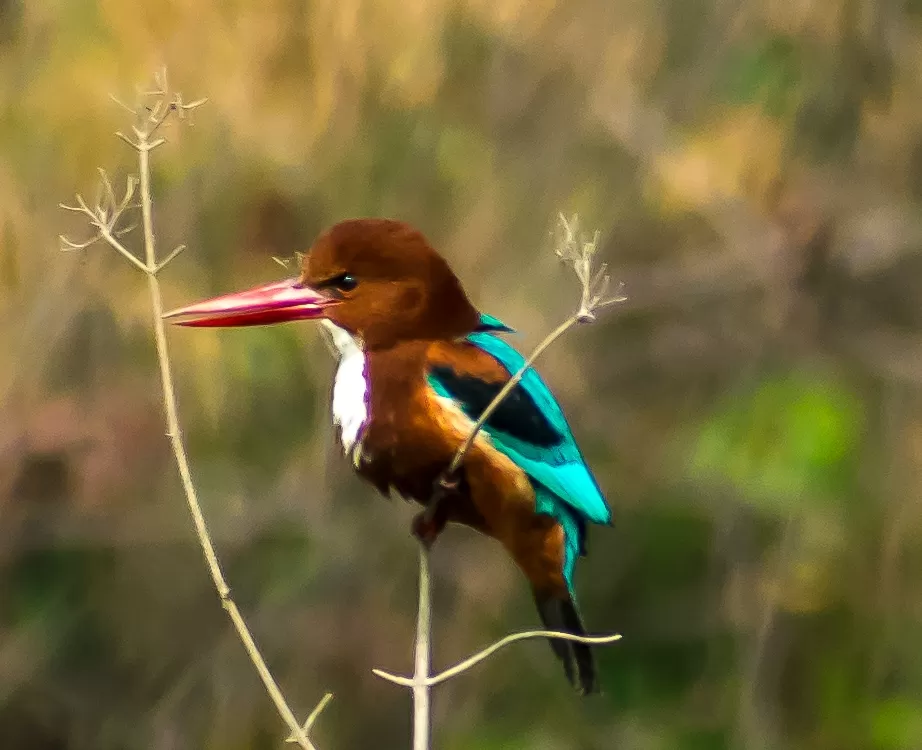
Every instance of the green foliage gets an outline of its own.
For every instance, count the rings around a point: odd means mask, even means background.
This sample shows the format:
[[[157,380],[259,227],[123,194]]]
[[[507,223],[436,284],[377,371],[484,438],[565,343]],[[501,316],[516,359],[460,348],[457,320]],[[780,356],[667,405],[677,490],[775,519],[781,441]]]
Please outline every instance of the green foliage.
[[[62,549],[39,549],[22,555],[9,567],[5,570],[4,605],[2,609],[6,623],[11,626],[36,619],[58,620],[62,625],[69,621],[68,613],[79,609],[86,592],[90,590],[111,557],[105,550]]]
[[[922,745],[922,703],[907,698],[899,697],[881,702],[873,711],[871,736],[876,750],[901,750]]]
[[[854,453],[859,446],[863,420],[861,403],[845,383],[819,375],[793,373],[771,377],[757,385],[751,393],[734,394],[726,399],[703,425],[692,450],[690,467],[694,477],[710,477],[729,484],[743,493],[750,501],[770,511],[781,512],[800,506],[807,499],[824,502],[835,496],[841,502],[852,478]]]
[[[759,45],[748,44],[732,53],[724,68],[726,79],[723,86],[727,100],[734,105],[757,104],[773,117],[786,117],[793,113],[801,94],[800,86],[803,78],[802,68],[803,62],[795,40],[789,37],[777,35],[769,38]]]

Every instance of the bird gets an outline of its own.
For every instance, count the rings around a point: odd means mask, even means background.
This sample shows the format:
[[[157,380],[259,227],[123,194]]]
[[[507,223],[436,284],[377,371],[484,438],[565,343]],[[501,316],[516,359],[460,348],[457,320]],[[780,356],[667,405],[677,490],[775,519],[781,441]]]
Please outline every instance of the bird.
[[[300,275],[179,308],[164,316],[180,326],[221,327],[264,325],[315,319],[325,328],[339,359],[332,387],[331,414],[344,453],[360,476],[387,497],[393,492],[424,506],[413,522],[413,533],[430,546],[449,522],[465,525],[499,542],[529,581],[538,613],[547,630],[587,635],[575,598],[574,575],[578,559],[585,555],[588,524],[612,525],[611,510],[581,452],[559,404],[537,371],[530,367],[486,421],[450,482],[439,482],[485,408],[527,360],[502,337],[514,331],[498,319],[476,310],[448,263],[417,228],[396,219],[362,218],[341,221],[320,234],[302,257]],[[588,644],[560,639],[548,639],[570,682],[581,695],[599,691],[596,663]]]

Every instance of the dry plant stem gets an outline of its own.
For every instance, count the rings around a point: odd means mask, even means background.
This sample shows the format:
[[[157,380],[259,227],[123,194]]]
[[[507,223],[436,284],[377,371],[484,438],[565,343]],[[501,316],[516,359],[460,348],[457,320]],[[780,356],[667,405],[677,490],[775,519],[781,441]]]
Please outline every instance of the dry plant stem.
[[[553,638],[578,642],[593,645],[600,645],[609,644],[621,639],[621,635],[593,636],[581,636],[558,631],[535,630],[522,632],[509,635],[471,656],[454,666],[428,678],[426,684],[431,687],[446,681],[464,672],[480,663],[497,651],[507,646],[520,641],[538,638]],[[374,674],[383,679],[402,686],[411,687],[415,686],[415,678],[408,678],[379,669],[373,669]]]
[[[431,581],[429,567],[429,551],[425,544],[419,544],[419,576],[418,613],[416,635],[414,677],[410,684],[413,692],[414,717],[413,722],[413,750],[428,750],[430,731],[430,706],[431,612],[430,594],[431,590]]]
[[[147,277],[154,333],[161,380],[168,437],[174,454],[185,495],[199,541],[220,600],[278,712],[291,731],[290,741],[297,743],[304,750],[317,750],[308,737],[308,730],[332,696],[327,693],[308,718],[303,727],[298,722],[260,652],[231,594],[224,576],[197,497],[179,427],[177,406],[163,319],[163,305],[158,273],[181,253],[185,246],[179,246],[158,263],[152,221],[152,202],[150,186],[150,152],[164,142],[164,138],[150,139],[171,113],[176,111],[180,115],[202,104],[204,99],[185,105],[177,94],[172,99],[167,92],[164,72],[162,82],[158,80],[157,102],[149,115],[142,120],[147,126],[133,128],[135,141],[120,133],[115,134],[137,151],[139,164],[140,208],[142,216],[144,247],[144,263],[129,251],[117,238],[129,230],[117,230],[116,224],[134,194],[135,183],[129,179],[124,199],[118,204],[107,175],[101,171],[102,186],[96,207],[90,208],[81,196],[77,196],[77,206],[61,205],[65,209],[85,214],[98,233],[86,243],[75,243],[61,236],[62,249],[74,250],[86,247],[101,238]],[[118,102],[135,115],[144,110],[140,108],[134,110]]]
[[[304,724],[301,731],[308,735],[312,727],[316,720],[333,697],[333,693],[326,693],[310,714]],[[286,740],[287,743],[297,743],[298,739],[292,733]]]
[[[150,188],[149,152],[155,147],[148,143],[148,133],[137,130],[142,218],[146,261],[148,286],[168,431],[190,513],[218,595],[280,715],[289,727],[294,737],[303,750],[316,750],[298,722],[264,660],[237,606],[231,596],[230,589],[225,579],[198,500],[183,442],[180,434],[175,394],[163,319],[162,297],[158,278],[155,272],[157,268],[155,244],[152,225],[152,202]]]

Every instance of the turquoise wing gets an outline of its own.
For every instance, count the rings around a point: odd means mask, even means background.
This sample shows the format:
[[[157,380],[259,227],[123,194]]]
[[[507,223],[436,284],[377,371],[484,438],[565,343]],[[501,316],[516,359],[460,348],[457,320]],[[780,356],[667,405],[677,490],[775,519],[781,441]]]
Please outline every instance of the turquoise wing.
[[[538,511],[548,513],[561,521],[565,528],[576,523],[611,524],[611,513],[598,485],[585,462],[559,405],[547,386],[535,370],[529,368],[519,384],[490,418],[483,429],[489,436],[494,446],[520,466],[538,488],[543,488],[548,492],[537,492]],[[488,384],[443,367],[430,369],[429,383],[439,394],[454,399],[471,419],[477,418],[498,390],[497,384]],[[525,363],[524,357],[511,346],[491,332],[481,331],[468,335],[467,340],[500,363],[511,375]],[[562,500],[567,510],[575,512],[577,519],[565,519],[552,507]],[[508,330],[500,321],[489,318],[490,331]]]

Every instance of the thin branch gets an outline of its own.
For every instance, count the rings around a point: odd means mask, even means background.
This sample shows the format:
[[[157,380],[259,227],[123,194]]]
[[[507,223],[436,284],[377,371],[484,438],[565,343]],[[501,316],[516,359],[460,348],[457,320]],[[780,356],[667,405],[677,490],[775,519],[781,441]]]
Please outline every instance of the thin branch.
[[[180,108],[184,111],[191,111],[199,107],[208,102],[208,98],[204,97],[189,103],[179,103]]]
[[[167,80],[168,82],[168,72],[165,65],[161,65],[160,69],[154,72],[154,82],[158,89],[155,93],[158,95],[162,95],[166,94],[168,87]]]
[[[582,636],[559,631],[534,630],[511,634],[485,648],[452,667],[430,677],[426,682],[429,687],[437,685],[466,671],[487,658],[497,651],[516,642],[529,639],[544,638],[572,641],[592,645],[601,645],[613,643],[623,638],[620,634],[601,636]],[[409,687],[414,686],[414,679],[398,675],[379,669],[372,669],[375,675],[396,684]]]
[[[158,274],[162,270],[172,261],[182,253],[186,249],[186,245],[180,244],[169,253],[167,257],[158,263],[153,272],[154,274]]]
[[[97,168],[100,175],[101,185],[104,189],[106,201],[113,207],[117,207],[119,204],[115,196],[114,190],[108,176],[107,172],[101,168]],[[102,201],[98,201],[99,204]]]
[[[303,734],[309,734],[310,730],[317,719],[328,704],[333,698],[333,693],[328,692],[321,699],[303,724],[302,728]],[[288,736],[284,742],[293,744],[299,742],[293,734]]]
[[[179,426],[177,405],[163,318],[162,296],[157,273],[182,252],[184,246],[177,247],[161,261],[157,260],[152,218],[152,201],[150,179],[150,151],[162,143],[164,139],[151,140],[151,135],[176,108],[167,99],[165,69],[157,78],[159,100],[155,115],[146,128],[133,126],[135,142],[119,131],[115,134],[138,153],[139,182],[132,175],[128,178],[124,198],[118,203],[106,172],[100,170],[102,194],[94,210],[89,207],[81,195],[76,196],[77,206],[61,205],[65,210],[86,214],[91,225],[98,230],[96,237],[84,244],[71,242],[62,236],[61,241],[67,250],[85,247],[99,239],[104,240],[147,277],[154,335],[158,359],[168,437],[174,454],[187,503],[202,551],[219,598],[279,714],[291,730],[291,740],[305,750],[316,750],[306,734],[332,696],[325,695],[302,726],[294,715],[265,661],[233,598],[223,573],[198,500]],[[145,261],[139,260],[123,246],[116,236],[127,231],[116,226],[118,218],[128,208],[139,185]],[[141,109],[133,110],[115,98],[117,104],[137,114]]]
[[[60,249],[64,252],[70,252],[84,249],[98,242],[101,238],[99,234],[97,234],[85,242],[77,243],[70,240],[64,235],[59,235]]]
[[[125,247],[117,238],[109,228],[103,225],[97,224],[99,231],[99,236],[103,239],[114,249],[139,270],[147,274],[149,273],[149,268]]]
[[[140,146],[135,142],[131,140],[128,136],[117,130],[114,134],[135,150],[139,150]]]
[[[136,116],[138,111],[125,103],[119,98],[115,95],[109,92],[109,98],[115,103],[129,113]]]
[[[153,127],[148,127],[147,131],[149,136],[157,129],[169,113],[169,109],[164,100],[160,97],[150,109],[146,119],[148,122],[153,123]]]
[[[115,215],[116,218],[122,214],[128,207],[137,187],[137,181],[134,175],[129,175],[126,180],[126,189],[122,201],[117,205]]]
[[[147,276],[153,323],[169,437],[179,471],[187,502],[208,567],[222,604],[232,621],[243,644],[263,682],[268,694],[299,745],[305,750],[316,750],[297,720],[269,669],[232,597],[224,576],[197,497],[179,427],[177,408],[163,318],[163,307],[159,281],[154,271],[157,265],[152,219],[152,202],[150,186],[149,151],[146,131],[139,131],[138,150],[143,232],[148,272]]]
[[[99,216],[97,212],[92,210],[89,208],[81,194],[77,194],[76,199],[79,207],[85,214],[91,218],[91,223],[99,220]]]
[[[176,102],[181,102],[181,97],[178,93],[170,97],[166,72],[164,68],[161,80],[157,82],[159,87],[158,98],[153,109],[149,115],[148,120],[151,124],[146,131],[147,140],[150,141],[150,138],[154,135],[169,116],[176,108]],[[165,139],[160,139],[150,143],[149,148],[152,150],[163,143]]]
[[[579,642],[579,643],[600,645],[613,643],[621,639],[622,635],[618,634],[603,636],[582,636],[564,632],[556,631],[534,630],[509,635],[462,662],[430,678],[429,685],[436,685],[466,671],[487,658],[497,651],[513,643],[524,640],[536,638],[547,638]]]

